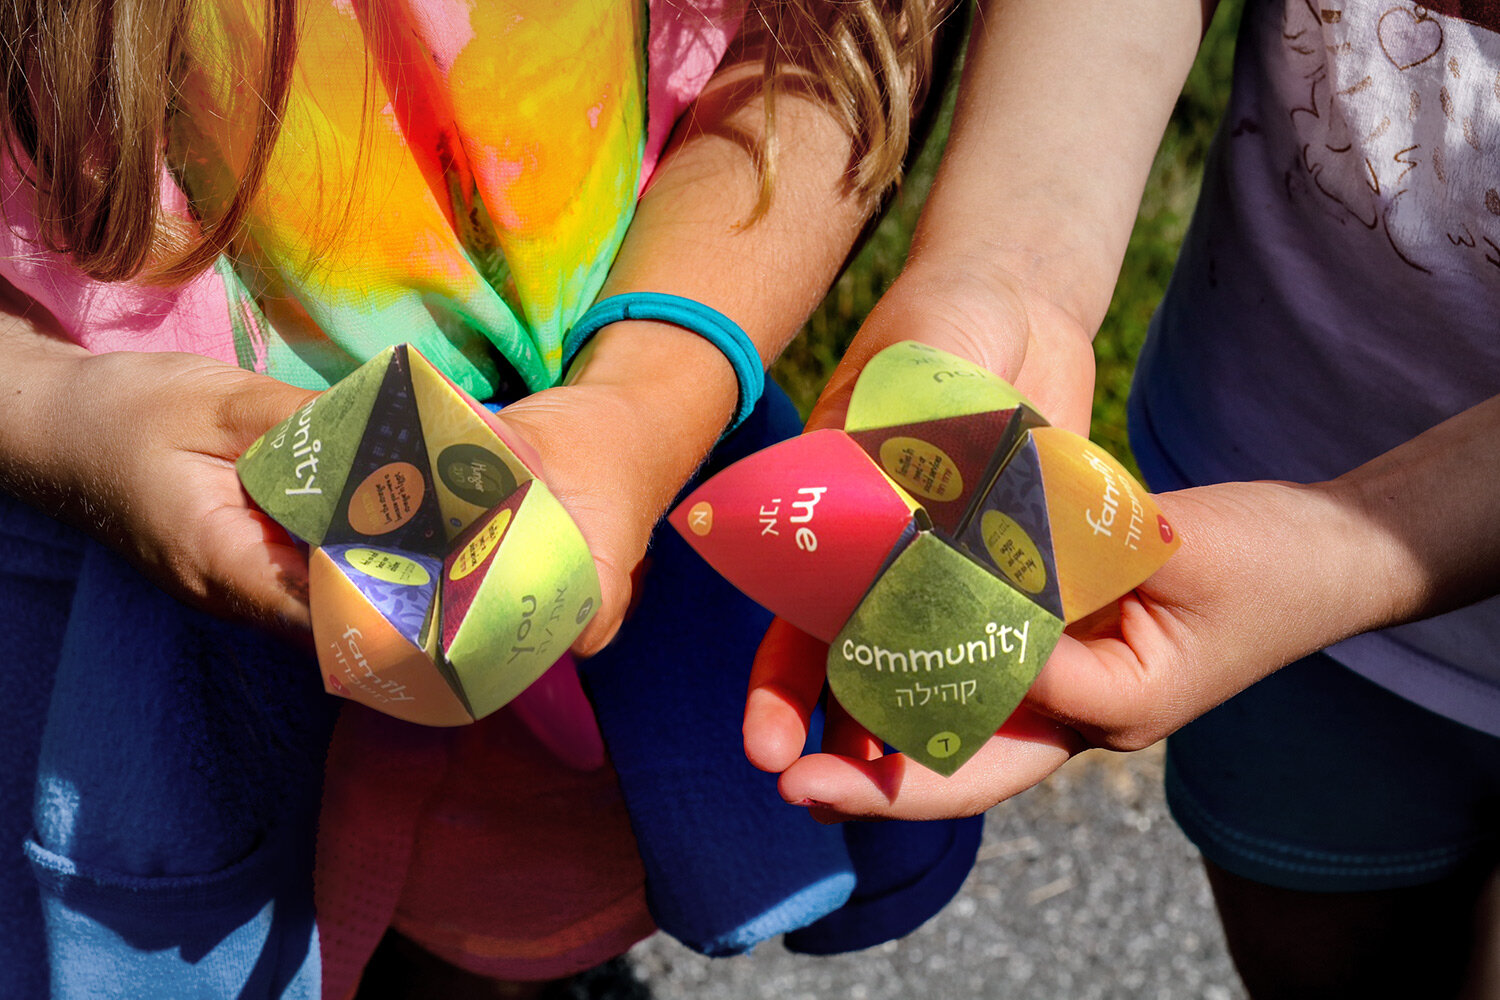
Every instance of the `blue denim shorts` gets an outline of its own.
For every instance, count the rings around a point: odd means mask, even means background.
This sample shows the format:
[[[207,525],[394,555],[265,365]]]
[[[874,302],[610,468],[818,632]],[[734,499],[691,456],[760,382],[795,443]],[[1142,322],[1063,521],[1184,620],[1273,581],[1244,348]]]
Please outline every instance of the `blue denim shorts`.
[[[1168,802],[1175,819],[1208,860],[1237,875],[1281,888],[1322,892],[1382,890],[1431,883],[1475,864],[1495,865],[1500,849],[1500,739],[1439,716],[1379,687],[1320,653],[1284,668],[1181,730],[1168,740],[1166,783]]]

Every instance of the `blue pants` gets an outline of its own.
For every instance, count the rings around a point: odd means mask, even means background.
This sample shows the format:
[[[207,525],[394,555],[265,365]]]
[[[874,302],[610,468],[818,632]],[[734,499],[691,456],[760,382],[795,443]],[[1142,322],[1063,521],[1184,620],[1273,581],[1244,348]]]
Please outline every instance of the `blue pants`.
[[[312,903],[313,848],[324,761],[338,702],[325,695],[309,655],[259,633],[190,611],[151,585],[113,553],[0,494],[0,594],[13,622],[0,724],[7,751],[0,782],[0,992],[8,999],[71,998],[318,997],[321,973]],[[584,668],[645,863],[652,911],[663,928],[710,955],[743,951],[766,937],[811,925],[787,943],[815,953],[865,947],[910,931],[943,905],[963,881],[977,850],[981,821],[824,827],[779,799],[774,776],[755,771],[742,756],[739,721],[751,660],[769,616],[717,577],[679,539],[663,536],[653,550],[644,596],[614,645]],[[780,391],[770,391],[753,417],[723,445],[715,463],[739,457],[799,430],[796,414]]]
[[[316,998],[320,983],[310,895],[312,832],[320,797],[322,764],[335,712],[306,656],[266,636],[190,611],[145,581],[118,557],[8,498],[0,497],[0,585],[12,622],[13,649],[4,666],[10,691],[0,732],[7,745],[0,818],[6,850],[0,853],[0,968],[6,969],[6,996],[186,997],[240,994]]]

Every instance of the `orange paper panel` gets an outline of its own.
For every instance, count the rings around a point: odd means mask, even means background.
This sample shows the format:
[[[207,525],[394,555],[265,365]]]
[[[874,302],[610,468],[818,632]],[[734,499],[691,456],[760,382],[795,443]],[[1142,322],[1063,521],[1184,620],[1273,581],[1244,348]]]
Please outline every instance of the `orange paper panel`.
[[[456,726],[474,721],[472,716],[441,674],[430,655],[403,637],[337,566],[324,550],[315,548],[310,557],[310,590],[314,635],[326,690],[404,720],[435,726]]]

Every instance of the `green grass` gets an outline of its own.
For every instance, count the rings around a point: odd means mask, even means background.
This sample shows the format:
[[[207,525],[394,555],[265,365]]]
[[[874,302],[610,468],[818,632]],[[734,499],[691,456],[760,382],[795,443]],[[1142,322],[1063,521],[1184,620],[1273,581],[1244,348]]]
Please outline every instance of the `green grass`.
[[[1091,436],[1133,467],[1125,432],[1125,400],[1134,366],[1153,311],[1165,287],[1197,197],[1202,164],[1227,98],[1235,32],[1243,0],[1224,0],[1204,42],[1156,156],[1113,300],[1094,345],[1099,368]],[[875,301],[903,266],[912,230],[931,184],[951,115],[954,94],[949,88],[932,138],[909,172],[902,189],[850,267],[842,274],[803,332],[773,369],[773,374],[805,414]]]

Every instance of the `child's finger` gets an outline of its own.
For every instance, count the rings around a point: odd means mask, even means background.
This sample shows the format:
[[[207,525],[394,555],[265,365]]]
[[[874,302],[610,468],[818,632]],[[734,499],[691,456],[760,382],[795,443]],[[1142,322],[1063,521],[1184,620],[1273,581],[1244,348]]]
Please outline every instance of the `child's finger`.
[[[1195,624],[1199,619],[1191,615],[1179,622],[1168,606],[1135,590],[1118,600],[1114,615],[1100,620],[1107,626],[1100,631],[1085,629],[1086,639],[1065,632],[1027,694],[1025,704],[1034,711],[1078,730],[1097,745],[1120,750],[1134,750],[1150,745],[1239,689],[1232,686],[1221,690],[1218,685],[1231,681],[1235,673],[1230,657],[1201,654],[1185,659],[1180,645],[1192,638],[1184,623]],[[1219,667],[1213,671],[1184,670],[1183,663],[1212,662]]]
[[[571,650],[579,656],[587,657],[597,653],[612,641],[622,625],[633,592],[631,575],[618,570],[611,561],[596,554],[595,564],[600,590],[600,608],[573,643]]]
[[[863,760],[875,760],[884,754],[884,743],[875,737],[849,714],[845,708],[830,694],[827,703],[826,718],[822,749],[827,753]]]
[[[746,755],[753,764],[763,770],[777,772],[784,770],[800,757],[806,742],[810,716],[822,692],[828,646],[779,618],[774,619],[757,652],[750,679],[743,728]]]
[[[212,408],[209,412],[208,430],[224,435],[219,445],[225,457],[233,459],[265,432],[289,417],[318,396],[316,392],[291,386],[269,377],[250,373],[236,368],[212,368],[205,366],[205,370],[193,373],[198,386],[188,383],[191,388],[201,387]]]
[[[281,526],[259,511],[224,507],[211,513],[201,522],[210,536],[200,547],[206,574],[223,588],[225,607],[217,609],[254,622],[302,645],[311,642],[311,624],[308,600],[308,565],[306,556]]]
[[[1112,732],[1130,725],[1150,709],[1148,693],[1157,694],[1130,647],[1118,638],[1100,638],[1085,642],[1064,634],[1028,692],[1026,704],[1039,713],[1096,732]]]
[[[783,773],[778,787],[786,801],[813,809],[822,821],[839,818],[884,818],[917,820],[974,815],[1039,782],[1085,745],[1076,732],[1022,709],[955,774],[946,778],[915,764],[901,754],[890,754],[868,761],[826,753],[804,757]]]

